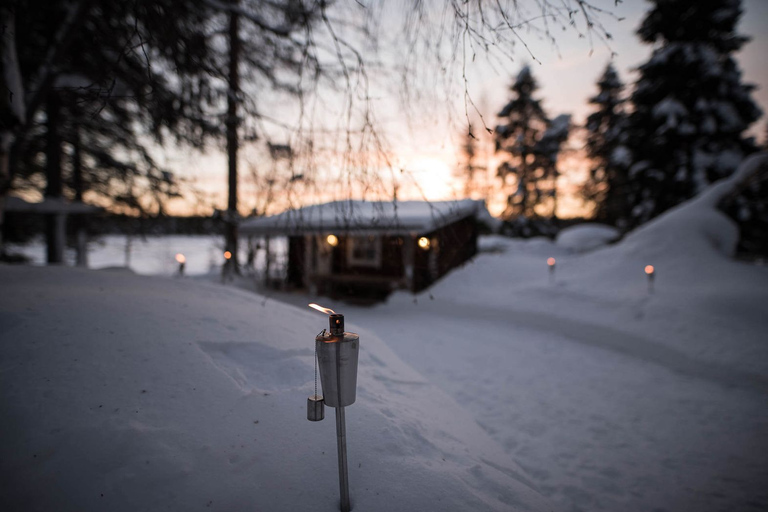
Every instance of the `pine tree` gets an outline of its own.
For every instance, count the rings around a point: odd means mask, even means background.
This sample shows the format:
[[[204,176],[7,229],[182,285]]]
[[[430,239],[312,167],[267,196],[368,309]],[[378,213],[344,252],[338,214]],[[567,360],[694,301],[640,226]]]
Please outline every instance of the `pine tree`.
[[[480,142],[474,133],[470,124],[467,131],[463,136],[464,140],[460,150],[460,164],[455,173],[456,179],[463,184],[463,196],[469,198],[484,198],[487,191],[487,183],[485,173],[487,167],[479,163],[480,158],[484,152],[477,146]]]
[[[596,204],[595,219],[610,224],[623,225],[622,213],[626,210],[627,193],[626,188],[627,173],[631,158],[625,145],[626,139],[626,115],[624,109],[625,100],[623,96],[624,86],[612,64],[609,63],[598,81],[598,94],[589,99],[589,103],[597,109],[587,117],[585,128],[587,132],[586,147],[587,154],[593,163],[589,177],[582,191],[582,197]]]
[[[507,205],[502,215],[506,219],[522,216],[531,218],[536,216],[535,208],[541,200],[540,182],[545,178],[543,169],[539,166],[536,145],[547,128],[550,122],[541,105],[540,100],[533,97],[538,86],[528,66],[523,66],[511,88],[513,97],[497,115],[505,122],[496,127],[496,152],[503,151],[510,157],[498,167],[497,174],[507,195]]]
[[[768,150],[768,122],[766,122],[765,125],[765,129],[763,137],[763,144],[762,146],[763,150]]]
[[[541,195],[545,199],[539,203],[549,203],[550,218],[557,219],[558,182],[559,174],[557,163],[563,144],[569,137],[571,125],[571,116],[567,114],[562,114],[553,119],[535,146],[535,163],[540,170],[541,179],[537,185]]]
[[[635,110],[629,117],[628,145],[633,156],[633,164],[629,172],[630,185],[629,190],[630,209],[626,213],[632,225],[640,224],[696,194],[713,181],[732,173],[744,156],[755,150],[754,140],[743,137],[744,131],[762,114],[749,95],[753,87],[742,83],[740,70],[731,55],[748,40],[734,32],[741,13],[740,0],[653,0],[653,6],[637,31],[644,42],[655,45],[651,59],[639,68],[640,75],[631,98]]]

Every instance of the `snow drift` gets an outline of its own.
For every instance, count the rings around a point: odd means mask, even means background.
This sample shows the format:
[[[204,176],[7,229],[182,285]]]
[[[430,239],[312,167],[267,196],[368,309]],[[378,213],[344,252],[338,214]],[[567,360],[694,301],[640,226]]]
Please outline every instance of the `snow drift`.
[[[339,510],[335,430],[332,416],[319,424],[306,421],[306,397],[313,392],[313,339],[326,324],[325,316],[270,301],[246,292],[186,280],[140,277],[123,272],[0,266],[0,416],[0,507],[3,511],[302,510]],[[352,504],[355,510],[550,510],[549,503],[536,492],[521,469],[511,462],[467,413],[398,358],[376,336],[362,331],[357,403],[346,410]],[[348,330],[355,331],[355,318],[348,317]]]

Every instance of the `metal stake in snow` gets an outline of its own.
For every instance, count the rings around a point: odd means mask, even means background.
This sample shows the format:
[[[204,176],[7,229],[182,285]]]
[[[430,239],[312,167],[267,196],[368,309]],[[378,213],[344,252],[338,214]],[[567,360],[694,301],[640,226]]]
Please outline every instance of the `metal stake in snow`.
[[[309,306],[329,315],[329,331],[324,330],[316,336],[316,351],[324,397],[317,397],[317,392],[308,400],[308,420],[320,421],[324,415],[322,411],[323,404],[336,408],[336,422],[341,511],[350,512],[346,441],[346,432],[344,407],[355,403],[359,345],[359,335],[344,331],[344,316],[326,308],[311,303]]]
[[[178,268],[178,275],[181,277],[185,276],[184,275],[186,258],[185,257],[182,253],[177,253],[175,257],[175,259],[179,265]]]
[[[652,294],[654,290],[655,268],[651,265],[647,265],[645,268],[645,272],[648,277],[648,290],[649,294]]]
[[[550,283],[554,282],[555,275],[556,261],[554,257],[551,257],[547,259],[547,263],[549,268],[549,277]]]

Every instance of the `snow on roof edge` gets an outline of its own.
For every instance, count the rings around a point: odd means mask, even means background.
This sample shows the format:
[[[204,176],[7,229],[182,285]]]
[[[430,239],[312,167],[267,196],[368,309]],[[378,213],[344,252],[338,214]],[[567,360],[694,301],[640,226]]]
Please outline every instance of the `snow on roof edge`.
[[[465,199],[457,201],[364,201],[360,200],[344,201],[337,201],[289,210],[273,216],[245,220],[240,225],[240,232],[244,234],[279,234],[283,235],[332,231],[367,233],[401,234],[414,232],[423,233],[435,230],[464,217],[477,215],[485,209],[484,201]]]

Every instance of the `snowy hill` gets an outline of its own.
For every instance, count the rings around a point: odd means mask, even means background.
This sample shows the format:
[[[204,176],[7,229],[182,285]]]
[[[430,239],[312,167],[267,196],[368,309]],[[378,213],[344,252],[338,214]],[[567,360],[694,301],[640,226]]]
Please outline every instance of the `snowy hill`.
[[[452,395],[530,476],[539,489],[565,511],[730,510],[768,510],[768,465],[764,458],[768,445],[768,267],[736,261],[731,256],[738,233],[734,224],[713,205],[765,156],[748,159],[740,174],[718,184],[611,245],[583,254],[545,239],[516,240],[490,236],[480,242],[485,252],[417,297],[396,293],[386,304],[372,309],[347,308],[348,317],[381,335],[391,331],[391,318],[398,318],[401,330],[387,341],[395,352],[431,381]],[[656,274],[652,293],[644,269],[653,264]],[[555,279],[550,279],[547,258],[556,257]]]
[[[313,391],[313,338],[327,323],[325,316],[262,299],[256,295],[188,280],[140,277],[126,272],[0,266],[0,446],[0,511],[302,510],[338,510],[335,426],[331,408],[324,422],[311,423],[306,420],[306,399]],[[397,358],[379,338],[363,331],[357,403],[346,409],[352,508],[362,511],[421,510],[551,510],[549,504],[532,487],[525,474],[454,401]],[[356,331],[353,318],[348,319],[348,330]]]

